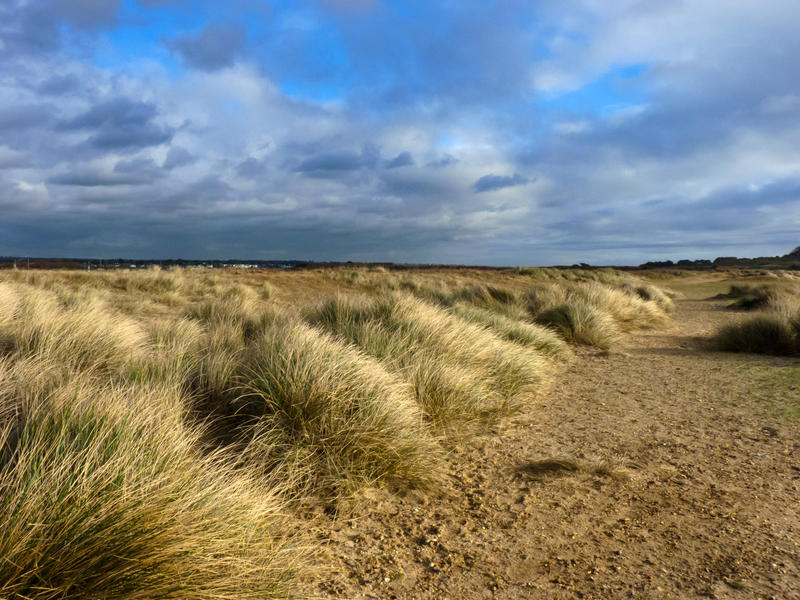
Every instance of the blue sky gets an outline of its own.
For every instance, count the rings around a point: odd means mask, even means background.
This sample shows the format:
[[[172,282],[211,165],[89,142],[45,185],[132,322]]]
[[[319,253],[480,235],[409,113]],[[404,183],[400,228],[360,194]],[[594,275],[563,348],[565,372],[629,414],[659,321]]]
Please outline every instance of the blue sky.
[[[637,264],[646,260],[783,254],[800,243],[800,17],[797,0],[749,1],[483,1],[317,0],[306,2],[151,0],[0,0],[0,251],[1,255],[220,258],[280,258],[519,265],[572,263]]]

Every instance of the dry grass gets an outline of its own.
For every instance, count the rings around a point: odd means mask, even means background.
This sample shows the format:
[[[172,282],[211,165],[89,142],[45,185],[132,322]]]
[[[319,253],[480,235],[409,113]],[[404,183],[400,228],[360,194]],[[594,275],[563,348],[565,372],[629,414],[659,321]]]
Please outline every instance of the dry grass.
[[[105,385],[65,371],[54,363],[30,359],[0,363],[0,441],[0,598],[268,598],[283,597],[297,560],[280,513],[281,500],[253,485],[244,475],[232,471],[217,457],[199,457],[193,433],[182,425],[180,395],[167,386],[127,386]]]
[[[434,481],[443,457],[443,437],[494,424],[532,404],[570,352],[564,340],[607,346],[625,329],[660,324],[669,305],[654,288],[624,288],[628,280],[615,272],[537,272],[430,271],[399,274],[373,269],[254,273],[185,271],[134,272],[1,272],[0,286],[0,598],[283,598],[302,551],[289,533],[297,529],[283,517],[297,499],[308,496],[332,498],[387,481],[422,486]],[[547,317],[548,311],[569,315],[562,320]],[[537,287],[531,280],[540,276],[549,282]]]
[[[397,294],[384,299],[336,297],[307,312],[306,316],[309,321],[327,329],[385,363],[389,369],[402,375],[414,385],[418,400],[428,418],[443,426],[476,419],[494,421],[520,410],[547,378],[550,365],[541,353],[503,339],[488,329],[465,321],[449,311],[407,295]]]
[[[736,300],[730,307],[745,310],[758,310],[762,313],[735,325],[727,326],[718,331],[713,340],[717,348],[724,351],[780,355],[791,355],[800,353],[800,294],[795,286],[763,286],[733,285],[727,294],[719,295],[723,298],[732,298]]]

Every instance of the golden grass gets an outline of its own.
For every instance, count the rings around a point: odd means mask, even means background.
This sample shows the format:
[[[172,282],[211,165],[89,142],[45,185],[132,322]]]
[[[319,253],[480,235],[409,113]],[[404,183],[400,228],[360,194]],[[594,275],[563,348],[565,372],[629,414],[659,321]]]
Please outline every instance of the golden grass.
[[[612,272],[435,270],[400,274],[378,269],[321,270],[296,273],[160,270],[135,272],[0,272],[0,598],[284,598],[302,550],[291,534],[296,528],[283,517],[297,499],[309,495],[330,499],[389,481],[422,486],[433,482],[442,463],[442,441],[496,423],[536,402],[570,350],[564,340],[606,347],[625,329],[662,324],[668,304],[656,290]],[[542,315],[555,310],[572,314],[568,326]]]
[[[520,410],[548,378],[550,366],[544,354],[505,340],[489,329],[466,321],[449,311],[405,294],[395,294],[382,299],[336,297],[306,312],[306,318],[385,362],[389,368],[413,383],[419,402],[429,419],[443,426],[476,419],[494,421]]]
[[[760,314],[737,324],[721,328],[712,339],[718,349],[725,351],[780,355],[791,355],[800,353],[800,294],[796,286],[761,286],[733,285],[722,297],[736,300],[730,307],[746,310],[759,310]]]
[[[0,442],[0,597],[47,599],[54,598],[283,598],[298,558],[282,516],[280,500],[225,465],[217,456],[199,457],[193,433],[182,425],[180,395],[167,386],[124,386],[101,384],[86,377],[65,372],[58,364],[30,358],[12,363],[0,362]]]

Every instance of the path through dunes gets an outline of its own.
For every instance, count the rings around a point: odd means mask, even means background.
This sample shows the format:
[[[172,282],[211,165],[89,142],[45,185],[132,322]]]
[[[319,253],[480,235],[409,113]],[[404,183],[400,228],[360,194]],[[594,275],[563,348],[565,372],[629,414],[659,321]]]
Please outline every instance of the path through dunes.
[[[501,432],[491,433],[452,452],[447,479],[438,493],[370,491],[352,518],[320,516],[314,526],[320,539],[329,542],[319,561],[330,568],[309,584],[311,592],[322,597],[375,598],[800,598],[800,428],[796,410],[800,405],[800,361],[712,352],[702,342],[720,325],[741,316],[721,309],[721,303],[701,300],[708,291],[686,287],[687,299],[679,301],[673,329],[629,335],[619,349],[609,353],[582,350],[535,410]]]

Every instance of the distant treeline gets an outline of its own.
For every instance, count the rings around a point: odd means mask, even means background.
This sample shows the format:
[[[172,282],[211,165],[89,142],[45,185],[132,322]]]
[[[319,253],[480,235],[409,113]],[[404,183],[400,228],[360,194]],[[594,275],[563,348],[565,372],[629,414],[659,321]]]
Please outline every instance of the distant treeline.
[[[21,269],[136,269],[157,266],[164,268],[176,267],[193,268],[253,268],[295,270],[348,268],[359,269],[365,268],[393,270],[420,270],[467,269],[492,271],[513,270],[515,267],[507,267],[441,264],[408,264],[380,262],[324,261],[228,259],[224,260],[152,259],[137,260],[125,258],[110,259],[78,258],[0,257],[0,269],[16,268]],[[552,266],[557,269],[595,269],[614,268],[623,270],[642,269],[663,269],[710,270],[721,268],[748,268],[800,270],[800,246],[783,256],[751,258],[719,257],[714,260],[681,260],[649,261],[637,266],[594,266],[586,263]]]
[[[651,261],[643,264],[638,268],[645,269],[672,268],[698,270],[708,270],[718,268],[728,268],[732,267],[739,268],[777,269],[794,270],[800,270],[800,246],[784,256],[749,258],[727,257],[719,257],[714,260],[679,260],[675,262],[670,260],[664,261]]]

